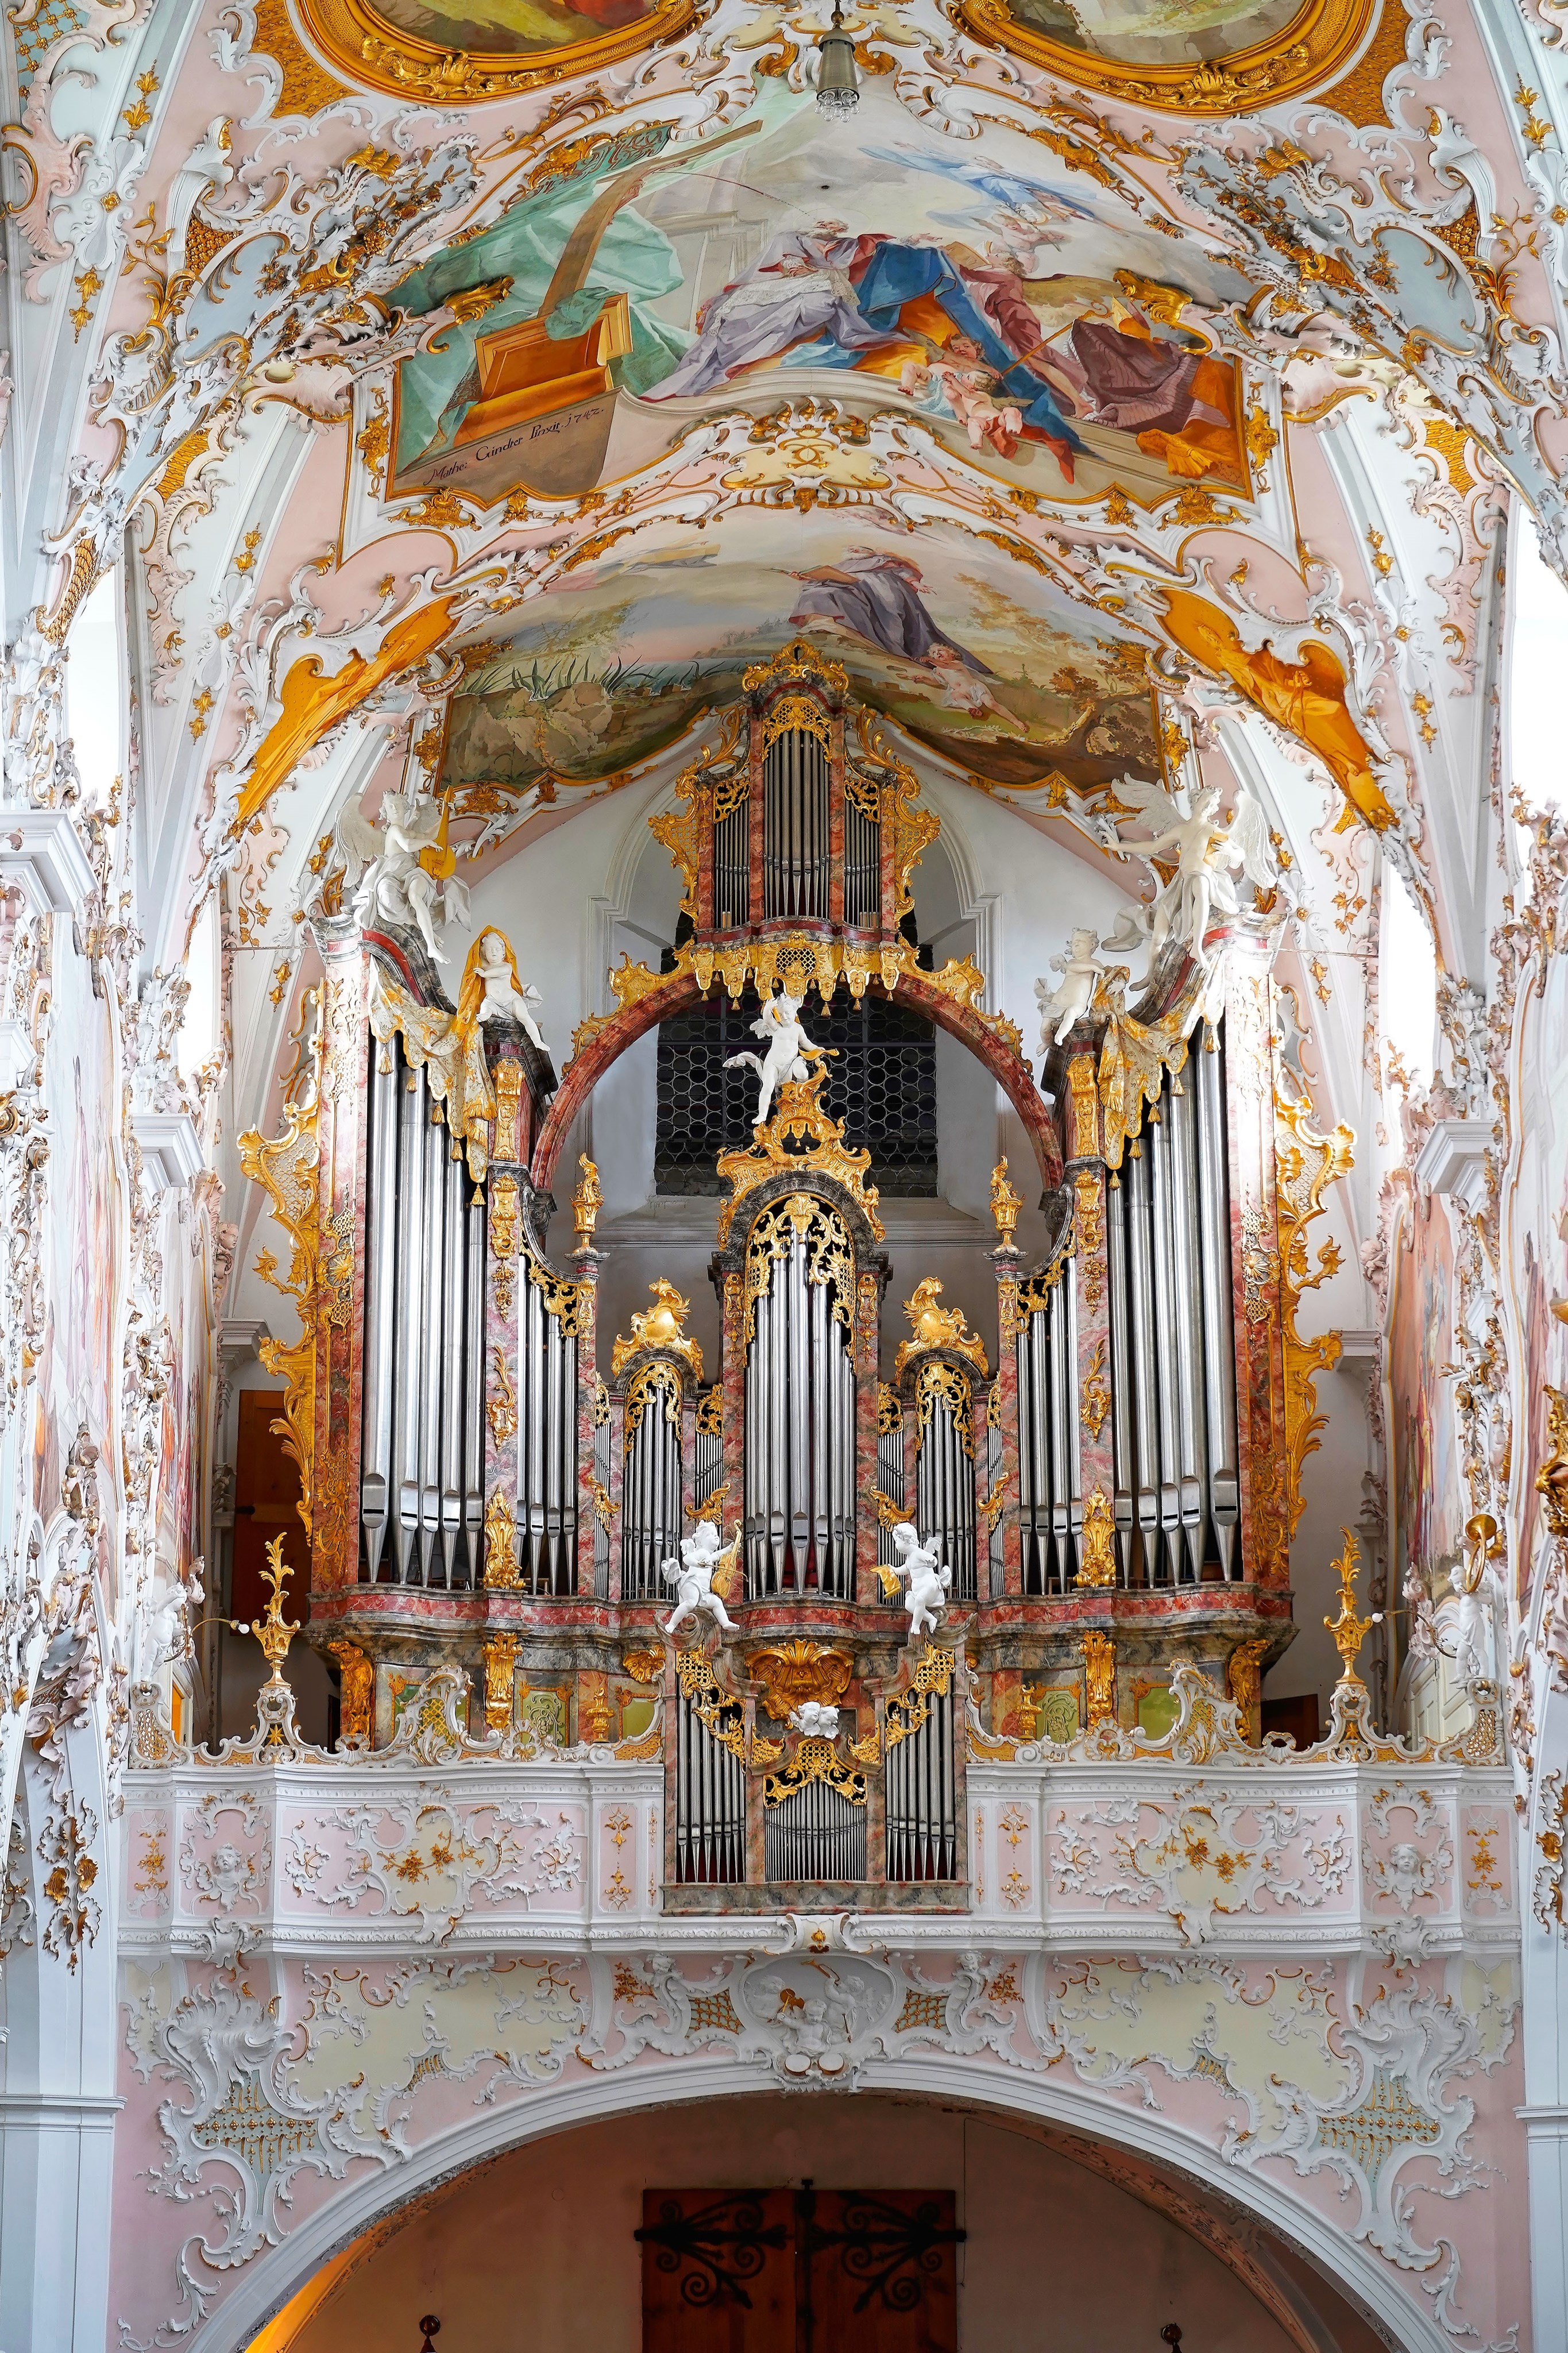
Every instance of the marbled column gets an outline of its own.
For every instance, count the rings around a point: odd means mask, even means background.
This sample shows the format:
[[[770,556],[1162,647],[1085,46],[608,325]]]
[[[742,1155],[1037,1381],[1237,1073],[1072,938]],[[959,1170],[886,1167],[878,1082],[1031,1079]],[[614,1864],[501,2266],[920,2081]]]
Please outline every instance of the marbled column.
[[[521,1191],[517,1166],[492,1162],[487,1179],[487,1276],[484,1328],[483,1488],[488,1528],[502,1507],[515,1535],[517,1505],[521,1401],[520,1330],[521,1319],[521,1288],[528,1282],[527,1261],[521,1255]],[[489,1545],[482,1544],[479,1581],[490,1585]],[[510,1567],[508,1581],[515,1581],[516,1568]],[[498,1144],[503,1133],[498,1122]]]
[[[746,1506],[744,1448],[745,1419],[746,1344],[743,1315],[743,1274],[738,1267],[725,1273],[722,1306],[721,1386],[722,1403],[722,1480],[730,1485],[725,1528],[734,1525],[734,1517],[743,1521]],[[742,1577],[738,1597],[743,1600],[746,1593],[744,1545],[742,1541]]]
[[[608,1597],[612,1602],[621,1603],[629,1599],[623,1593],[623,1525],[625,1497],[625,1393],[618,1388],[609,1390],[610,1440],[608,1453],[607,1482],[613,1512],[609,1526]]]
[[[845,772],[844,744],[844,721],[841,713],[830,721],[829,855],[828,921],[837,927],[844,923]]]
[[[1283,1585],[1289,1580],[1289,1542],[1286,1524],[1284,1387],[1280,1320],[1280,1266],[1275,1183],[1270,983],[1265,955],[1235,938],[1228,958],[1226,1012],[1226,1103],[1239,1452],[1242,1559],[1247,1577],[1259,1585]]]
[[[365,1241],[365,1196],[369,1034],[365,1011],[366,979],[363,955],[356,941],[329,944],[326,953],[321,1029],[324,1048],[317,1130],[319,1152],[319,1259],[313,1441],[310,1477],[312,1588],[318,1594],[355,1586],[358,1573]]]
[[[1114,1421],[1111,1413],[1111,1345],[1105,1205],[1106,1175],[1100,1164],[1079,1164],[1072,1171],[1075,1192],[1075,1265],[1078,1402],[1080,1456],[1080,1494],[1085,1505],[1098,1489],[1115,1509]]]
[[[1018,1253],[1001,1248],[992,1253],[998,1286],[998,1365],[994,1391],[996,1399],[1001,1442],[998,1476],[1003,1483],[1004,1503],[998,1525],[1002,1540],[1002,1583],[1000,1599],[1022,1595],[1018,1486],[1019,1462],[1017,1353],[1017,1286]]]
[[[879,1525],[872,1493],[878,1484],[878,1394],[880,1285],[877,1274],[863,1270],[858,1274],[852,1353],[855,1386],[857,1499],[855,1599],[864,1606],[881,1601],[881,1588],[876,1567],[879,1549]]]
[[[575,1314],[577,1350],[576,1416],[577,1567],[574,1588],[579,1595],[591,1594],[593,1586],[594,1531],[597,1524],[595,1504],[595,1417],[596,1359],[596,1279],[602,1255],[588,1243],[573,1253],[570,1261],[577,1286]]]

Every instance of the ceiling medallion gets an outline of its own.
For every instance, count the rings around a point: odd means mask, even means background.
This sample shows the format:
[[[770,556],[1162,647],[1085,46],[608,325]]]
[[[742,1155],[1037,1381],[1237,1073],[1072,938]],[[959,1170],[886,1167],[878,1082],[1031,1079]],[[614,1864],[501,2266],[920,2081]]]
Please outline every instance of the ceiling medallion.
[[[693,0],[491,0],[489,9],[467,0],[299,0],[302,26],[315,45],[351,81],[394,93],[456,105],[504,97],[571,75],[593,72],[679,34],[694,19]]]
[[[1277,102],[1326,82],[1346,69],[1372,28],[1378,0],[960,0],[958,14],[971,31],[1014,51],[1071,84],[1134,104],[1196,115],[1232,115]],[[1205,57],[1190,54],[1200,42],[1215,50]]]

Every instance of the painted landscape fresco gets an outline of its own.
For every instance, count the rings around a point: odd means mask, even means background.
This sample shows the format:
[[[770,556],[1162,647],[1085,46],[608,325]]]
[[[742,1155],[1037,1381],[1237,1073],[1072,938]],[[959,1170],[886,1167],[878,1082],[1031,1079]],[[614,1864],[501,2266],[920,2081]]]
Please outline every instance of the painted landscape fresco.
[[[928,527],[918,543],[871,529],[864,517],[815,518],[808,535],[793,514],[771,510],[731,519],[724,534],[695,533],[574,575],[572,590],[529,608],[536,616],[454,705],[446,781],[461,786],[599,777],[656,754],[707,710],[738,696],[746,665],[773,654],[789,635],[805,635],[847,666],[857,693],[969,772],[997,786],[1047,791],[1056,777],[1080,791],[1128,772],[1154,774],[1155,744],[1141,649],[1111,638],[1104,618],[1058,599],[1030,614],[1017,606],[1010,563],[965,536]],[[736,531],[748,534],[750,561],[737,560]]]
[[[596,480],[660,443],[722,393],[835,391],[918,413],[984,463],[1023,471],[1044,490],[1097,496],[1113,481],[1147,500],[1199,479],[1247,492],[1234,365],[1211,353],[1202,322],[1241,288],[1225,268],[1140,226],[1120,199],[999,126],[988,128],[984,155],[936,138],[873,83],[864,90],[854,151],[787,90],[772,87],[748,121],[690,148],[672,146],[661,124],[589,145],[572,170],[520,191],[496,226],[412,274],[397,293],[416,315],[457,299],[462,317],[399,370],[395,463],[399,485],[477,479],[487,500],[500,493],[474,443],[500,438],[515,479],[531,479],[521,417],[538,443],[541,416],[554,417],[544,463],[575,436],[577,465]]]

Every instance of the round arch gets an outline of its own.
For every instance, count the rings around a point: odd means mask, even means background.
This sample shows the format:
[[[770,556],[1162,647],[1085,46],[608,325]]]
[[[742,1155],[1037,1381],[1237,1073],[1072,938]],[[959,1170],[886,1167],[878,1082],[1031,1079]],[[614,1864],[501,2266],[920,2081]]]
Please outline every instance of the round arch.
[[[659,2108],[681,2107],[776,2088],[771,2077],[722,2058],[704,2055],[640,2065],[627,2073],[545,2085],[510,2106],[466,2120],[421,2146],[394,2177],[378,2170],[331,2200],[253,2264],[232,2295],[184,2340],[188,2353],[246,2353],[258,2335],[325,2265],[364,2235],[485,2162],[531,2141],[580,2126]],[[1407,2297],[1372,2253],[1272,2179],[1224,2163],[1215,2147],[1154,2116],[1121,2108],[1087,2089],[1009,2074],[1004,2081],[985,2061],[932,2055],[867,2063],[854,2092],[903,2094],[986,2113],[1024,2117],[1151,2162],[1260,2221],[1338,2287],[1387,2340],[1411,2353],[1452,2353],[1443,2331]]]
[[[549,1193],[564,1141],[595,1086],[619,1057],[658,1023],[698,1004],[703,994],[693,973],[678,972],[660,978],[587,1039],[568,1063],[535,1146],[530,1176],[537,1191]],[[932,1021],[962,1043],[988,1068],[1016,1113],[1029,1138],[1045,1190],[1055,1190],[1063,1181],[1061,1144],[1056,1120],[1034,1084],[1027,1066],[973,1008],[946,993],[923,973],[900,973],[892,999]]]

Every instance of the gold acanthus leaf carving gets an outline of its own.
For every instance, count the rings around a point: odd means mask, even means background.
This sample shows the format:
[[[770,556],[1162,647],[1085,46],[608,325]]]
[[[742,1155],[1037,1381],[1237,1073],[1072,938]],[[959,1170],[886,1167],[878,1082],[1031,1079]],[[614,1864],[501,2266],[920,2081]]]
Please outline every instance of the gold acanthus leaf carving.
[[[611,1378],[619,1378],[626,1366],[639,1353],[655,1350],[677,1356],[689,1367],[694,1380],[700,1383],[704,1377],[702,1352],[699,1341],[686,1334],[684,1325],[690,1303],[668,1279],[659,1278],[648,1286],[656,1303],[648,1309],[633,1314],[631,1335],[617,1335],[612,1353]]]
[[[766,1125],[755,1131],[753,1143],[744,1150],[719,1155],[716,1170],[731,1188],[720,1211],[716,1237],[721,1249],[727,1242],[736,1208],[751,1193],[773,1176],[787,1174],[805,1182],[814,1174],[833,1178],[863,1209],[877,1241],[885,1237],[878,1212],[879,1194],[864,1181],[870,1166],[870,1153],[845,1145],[842,1123],[833,1121],[822,1107],[820,1094],[826,1074],[821,1071],[804,1082],[784,1081],[778,1089],[777,1106]]]
[[[901,1345],[895,1362],[895,1381],[901,1381],[907,1363],[913,1355],[929,1349],[944,1348],[959,1353],[973,1363],[984,1377],[988,1368],[981,1337],[970,1331],[962,1309],[945,1309],[937,1304],[944,1287],[939,1278],[928,1277],[918,1283],[903,1309],[911,1325],[912,1337]]]
[[[853,1661],[848,1654],[807,1641],[796,1640],[753,1652],[747,1662],[748,1674],[762,1686],[764,1709],[778,1723],[787,1722],[802,1704],[812,1701],[824,1705],[838,1705],[853,1676]]]
[[[238,1149],[242,1171],[266,1192],[277,1221],[290,1240],[290,1260],[287,1275],[280,1277],[270,1250],[259,1253],[256,1269],[265,1281],[293,1300],[300,1318],[300,1337],[289,1345],[268,1336],[258,1350],[266,1370],[284,1380],[282,1419],[269,1425],[300,1472],[300,1516],[308,1536],[311,1534],[314,1491],[315,1405],[319,1314],[323,1305],[319,1265],[320,1229],[318,1115],[324,1041],[319,1022],[320,991],[307,990],[294,1039],[298,1056],[284,1086],[281,1133],[269,1140],[252,1129],[239,1137]]]

